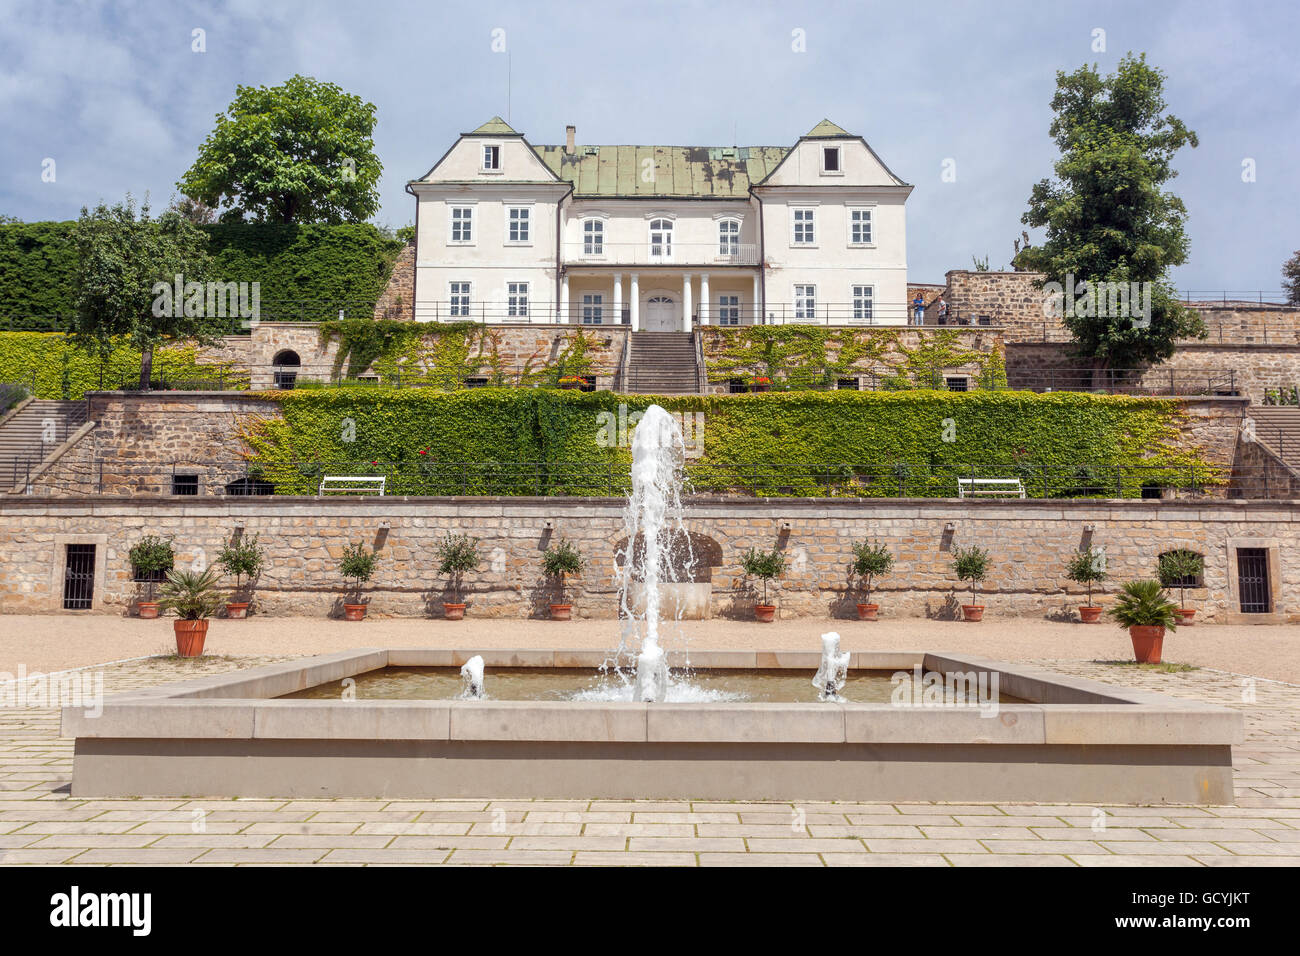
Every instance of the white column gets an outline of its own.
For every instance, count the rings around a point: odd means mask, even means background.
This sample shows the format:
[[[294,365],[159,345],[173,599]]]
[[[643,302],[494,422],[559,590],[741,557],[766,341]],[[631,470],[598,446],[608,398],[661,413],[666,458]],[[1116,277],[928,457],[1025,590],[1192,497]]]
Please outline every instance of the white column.
[[[621,273],[616,273],[613,278],[613,302],[614,324],[621,324],[622,320],[622,277]]]
[[[630,276],[630,330],[636,333],[639,329],[639,275],[633,272]]]
[[[683,274],[683,332],[692,332],[692,276],[689,274]]]
[[[562,278],[559,314],[559,322],[567,325],[570,321],[570,296],[569,277],[567,272]]]
[[[700,281],[699,323],[702,327],[708,325],[709,311],[709,274],[705,272],[701,274]]]
[[[756,325],[762,324],[763,317],[760,313],[761,304],[760,297],[760,276],[756,274],[753,278],[752,303],[752,322]]]

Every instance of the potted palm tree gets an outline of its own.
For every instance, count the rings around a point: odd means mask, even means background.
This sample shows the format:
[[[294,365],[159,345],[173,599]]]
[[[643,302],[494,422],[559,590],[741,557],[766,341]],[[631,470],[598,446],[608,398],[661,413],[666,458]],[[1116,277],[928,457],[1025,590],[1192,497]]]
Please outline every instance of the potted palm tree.
[[[1191,626],[1197,609],[1186,607],[1186,590],[1189,585],[1188,581],[1194,582],[1203,574],[1204,560],[1202,554],[1186,549],[1177,549],[1160,555],[1158,561],[1158,577],[1162,586],[1166,588],[1177,587],[1180,593],[1180,604],[1174,613],[1179,618],[1178,624]]]
[[[864,541],[853,545],[854,557],[851,570],[861,581],[865,581],[865,603],[857,603],[858,619],[866,621],[877,621],[878,605],[871,602],[871,590],[874,577],[888,572],[893,567],[893,556],[885,545]]]
[[[244,582],[247,578],[250,593],[253,581],[262,569],[264,561],[264,551],[259,545],[257,535],[250,538],[233,538],[220,552],[217,562],[227,574],[235,577],[236,585],[230,599],[226,604],[226,616],[231,619],[245,619],[251,600],[251,594],[244,591]]]
[[[154,600],[155,587],[160,575],[164,575],[173,568],[174,556],[171,540],[152,535],[145,535],[128,551],[128,559],[133,568],[136,579],[144,581],[146,598],[137,602],[137,613],[141,619],[156,619],[159,613],[159,603]]]
[[[963,620],[970,622],[978,622],[982,620],[984,605],[976,604],[976,585],[986,579],[989,561],[989,556],[986,550],[973,546],[968,548],[956,547],[954,551],[953,568],[960,581],[968,582],[971,590],[971,604],[962,606]]]
[[[785,556],[780,550],[762,551],[751,548],[742,556],[741,566],[746,576],[754,577],[762,580],[762,601],[755,606],[756,619],[760,622],[769,623],[774,620],[776,606],[767,602],[767,587],[770,580],[777,578],[783,573],[785,565]]]
[[[1101,549],[1090,547],[1086,550],[1074,553],[1066,564],[1066,578],[1087,588],[1087,604],[1079,607],[1081,623],[1097,623],[1103,608],[1093,605],[1092,598],[1093,586],[1105,580],[1107,576],[1105,551]]]
[[[565,601],[565,579],[568,574],[579,575],[583,569],[583,559],[578,548],[566,539],[561,539],[558,544],[546,550],[543,554],[541,564],[544,575],[558,582],[558,603],[549,604],[551,620],[571,620],[572,604]]]
[[[1176,605],[1170,601],[1159,580],[1139,580],[1125,583],[1116,601],[1108,613],[1119,625],[1129,630],[1136,660],[1140,663],[1160,663],[1165,632],[1176,630]]]
[[[339,570],[344,579],[353,583],[346,593],[354,599],[350,602],[344,597],[344,620],[349,621],[362,621],[366,615],[367,605],[361,599],[361,586],[372,578],[376,562],[376,553],[359,543],[345,546],[339,565]]]
[[[197,657],[202,655],[210,618],[222,602],[222,596],[216,587],[220,576],[216,568],[210,567],[203,571],[168,570],[165,581],[160,590],[162,599],[158,604],[163,608],[176,611],[178,618],[173,624],[177,653],[180,657]]]
[[[447,620],[459,620],[463,619],[466,606],[462,599],[462,581],[464,573],[476,570],[479,560],[477,547],[479,541],[465,534],[448,534],[437,550],[440,561],[438,573],[448,576],[450,593],[456,600],[443,603],[444,615]]]

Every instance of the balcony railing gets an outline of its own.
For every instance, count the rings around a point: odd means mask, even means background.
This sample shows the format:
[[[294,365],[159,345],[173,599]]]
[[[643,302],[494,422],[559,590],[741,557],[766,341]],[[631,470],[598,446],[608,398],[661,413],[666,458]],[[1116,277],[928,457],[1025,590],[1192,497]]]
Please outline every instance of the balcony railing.
[[[759,246],[753,243],[721,244],[717,242],[705,243],[689,243],[675,242],[656,244],[647,242],[629,243],[605,242],[595,245],[578,241],[563,243],[562,250],[564,261],[571,265],[619,265],[730,266],[757,266],[759,262]]]

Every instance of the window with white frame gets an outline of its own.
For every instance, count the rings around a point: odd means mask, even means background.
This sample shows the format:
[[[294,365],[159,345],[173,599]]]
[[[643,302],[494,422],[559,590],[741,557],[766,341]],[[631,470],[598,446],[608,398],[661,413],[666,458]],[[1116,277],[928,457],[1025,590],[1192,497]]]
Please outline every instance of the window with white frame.
[[[471,283],[467,281],[451,281],[449,285],[449,316],[454,317],[466,317],[470,316],[471,296]]]
[[[584,293],[582,297],[582,304],[581,323],[587,325],[603,324],[603,294],[595,293]]]
[[[718,324],[722,326],[738,326],[740,322],[740,296],[735,294],[722,294],[718,296],[717,306]]]
[[[796,320],[813,320],[816,316],[816,286],[810,284],[794,286],[794,308]]]
[[[869,245],[873,243],[873,217],[872,208],[858,207],[849,209],[849,225],[850,229],[849,240],[850,245]]]
[[[660,218],[649,221],[649,230],[650,254],[651,259],[670,259],[672,255],[673,224],[672,220]]]
[[[731,219],[723,219],[718,222],[719,240],[719,256],[739,256],[740,220]]]
[[[483,149],[483,163],[482,170],[490,172],[497,172],[501,170],[501,147],[496,144],[484,144]]]
[[[450,242],[455,243],[471,243],[473,239],[473,218],[474,208],[470,206],[452,206],[450,212]]]
[[[854,321],[865,322],[869,323],[874,321],[873,298],[873,285],[852,285],[852,308]]]
[[[598,219],[586,219],[583,224],[583,254],[587,256],[599,256],[604,254],[603,246],[604,230],[604,222]]]
[[[811,208],[797,208],[792,210],[793,218],[793,245],[813,245],[815,241],[815,210]]]
[[[823,174],[834,175],[842,175],[843,171],[841,161],[842,155],[840,146],[826,146],[822,148],[822,161],[821,170]]]
[[[507,302],[508,316],[514,318],[526,318],[529,314],[529,282],[508,282],[507,287]]]
[[[531,208],[527,206],[516,206],[507,208],[507,241],[511,243],[526,244],[531,241],[530,227],[531,223]]]

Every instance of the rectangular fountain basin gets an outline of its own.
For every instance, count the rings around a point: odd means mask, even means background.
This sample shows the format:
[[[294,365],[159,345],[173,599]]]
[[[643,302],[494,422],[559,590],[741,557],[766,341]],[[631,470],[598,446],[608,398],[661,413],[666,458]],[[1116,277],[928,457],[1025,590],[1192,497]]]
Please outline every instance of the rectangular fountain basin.
[[[1225,708],[969,656],[911,651],[853,651],[849,670],[992,678],[1008,701],[989,707],[883,703],[648,703],[547,700],[298,699],[285,696],[388,667],[456,667],[478,653],[487,667],[489,693],[493,668],[597,668],[607,657],[602,651],[380,649],[345,651],[110,696],[97,717],[73,707],[62,711],[62,734],[75,738],[73,796],[670,799],[1229,804],[1233,801],[1231,747],[1243,741],[1242,715]],[[696,651],[689,656],[695,668],[797,670],[811,679],[821,655],[810,652]]]

